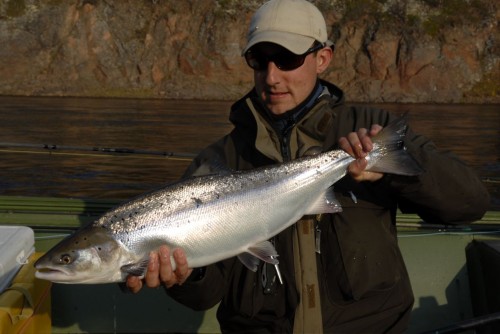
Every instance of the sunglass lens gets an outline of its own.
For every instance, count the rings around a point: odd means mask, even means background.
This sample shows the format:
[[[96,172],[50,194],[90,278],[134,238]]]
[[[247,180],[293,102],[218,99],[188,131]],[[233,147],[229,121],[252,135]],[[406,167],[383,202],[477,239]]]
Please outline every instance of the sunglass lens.
[[[276,53],[269,55],[262,54],[259,50],[248,50],[245,54],[245,58],[247,63],[251,68],[255,70],[260,71],[267,69],[268,63],[272,61],[280,70],[286,71],[290,71],[302,66],[304,62],[307,55],[323,47],[322,45],[318,45],[306,51],[304,54],[300,55],[295,54],[288,50],[283,48]]]
[[[250,51],[249,51],[245,53],[245,58],[248,65],[250,67],[255,70],[262,70],[266,68],[267,66],[268,61],[267,57],[265,57],[257,53]]]
[[[285,71],[293,70],[301,66],[304,62],[305,56],[301,55],[297,55],[290,52],[282,52],[275,57],[274,61],[277,67],[282,70]]]

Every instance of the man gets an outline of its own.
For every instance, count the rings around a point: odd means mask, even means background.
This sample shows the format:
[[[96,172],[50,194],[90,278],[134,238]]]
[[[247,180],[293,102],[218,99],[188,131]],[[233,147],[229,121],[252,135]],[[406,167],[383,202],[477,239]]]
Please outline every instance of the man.
[[[385,333],[402,333],[407,326],[413,303],[413,297],[408,276],[397,242],[395,224],[396,208],[417,213],[428,222],[452,224],[470,222],[481,218],[489,203],[488,193],[471,170],[450,153],[440,153],[428,139],[409,132],[405,140],[407,151],[423,166],[424,174],[417,176],[397,176],[365,171],[366,163],[365,156],[372,148],[371,138],[394,118],[385,111],[343,105],[343,91],[334,85],[317,77],[329,67],[333,54],[332,44],[328,39],[324,18],[315,6],[304,0],[272,0],[258,9],[252,18],[243,55],[254,72],[255,88],[232,106],[230,119],[234,126],[232,132],[203,151],[188,170],[188,176],[205,160],[217,160],[236,170],[244,170],[298,158],[319,146],[324,150],[341,148],[357,159],[348,167],[348,175],[335,184],[335,195],[342,205],[344,212],[305,218],[271,239],[279,255],[279,274],[275,267],[263,263],[255,274],[233,258],[202,268],[190,269],[182,249],[175,249],[172,254],[178,268],[171,271],[169,248],[163,247],[153,253],[144,282],[149,287],[166,286],[168,294],[181,303],[198,310],[208,309],[220,302],[217,315],[222,332],[280,333],[284,332]],[[134,293],[141,289],[143,282],[136,277],[129,277],[127,284]]]

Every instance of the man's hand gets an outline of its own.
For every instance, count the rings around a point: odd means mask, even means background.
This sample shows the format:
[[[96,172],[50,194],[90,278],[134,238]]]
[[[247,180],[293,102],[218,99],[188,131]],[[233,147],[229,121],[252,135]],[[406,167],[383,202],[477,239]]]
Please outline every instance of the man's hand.
[[[356,159],[349,166],[347,171],[355,181],[359,182],[364,181],[368,181],[375,182],[383,177],[383,173],[365,171],[367,164],[367,160],[365,159],[368,154],[373,148],[371,137],[375,136],[383,127],[375,123],[370,130],[363,128],[360,129],[356,132],[351,132],[345,137],[339,138],[339,147]]]
[[[174,249],[173,254],[174,260],[176,264],[176,269],[172,270],[170,259],[170,249],[166,246],[161,246],[157,252],[155,251],[150,253],[150,259],[145,277],[141,280],[138,276],[128,276],[126,283],[127,287],[134,293],[139,292],[143,286],[144,282],[148,287],[154,288],[163,285],[169,288],[177,284],[180,285],[184,283],[191,273],[192,269],[188,267],[188,265],[185,254],[181,249]]]

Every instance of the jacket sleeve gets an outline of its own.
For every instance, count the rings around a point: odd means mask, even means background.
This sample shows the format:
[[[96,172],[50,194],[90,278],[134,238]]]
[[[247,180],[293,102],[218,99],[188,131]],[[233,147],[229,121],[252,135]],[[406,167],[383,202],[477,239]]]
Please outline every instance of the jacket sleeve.
[[[453,153],[439,150],[433,142],[426,137],[412,133],[411,123],[405,138],[405,145],[408,152],[420,165],[425,170],[420,176],[411,176],[387,175],[389,185],[394,192],[401,212],[418,214],[426,223],[447,224],[466,224],[480,219],[488,209],[490,204],[489,193],[475,172],[462,161]],[[339,118],[339,126],[344,136],[349,131],[355,131],[361,127],[369,128],[373,124],[379,124],[385,126],[399,116],[383,110],[361,107],[346,109]]]
[[[178,302],[196,311],[207,310],[214,306],[222,299],[226,292],[228,284],[227,279],[236,258],[233,258],[204,267],[202,274],[198,274],[196,268],[186,282],[182,285],[176,285],[166,290],[168,295]]]
[[[475,172],[451,152],[439,151],[434,143],[425,137],[416,135],[409,131],[405,140],[405,145],[408,151],[425,170],[420,176],[407,177],[393,175],[390,179],[390,184],[399,198],[399,207],[403,212],[416,213],[425,221],[429,223],[452,224],[463,224],[472,222],[480,219],[488,209],[490,202],[490,198],[487,190]]]

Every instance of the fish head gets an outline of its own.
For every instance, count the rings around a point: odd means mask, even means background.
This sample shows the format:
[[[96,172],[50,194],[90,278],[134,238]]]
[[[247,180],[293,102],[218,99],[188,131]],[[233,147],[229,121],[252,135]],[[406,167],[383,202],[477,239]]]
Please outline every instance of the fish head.
[[[122,281],[124,278],[120,268],[123,264],[125,253],[124,247],[117,241],[102,227],[87,226],[62,241],[37,260],[34,266],[37,270],[36,277],[58,283],[78,284],[82,283],[86,284],[115,282]]]

